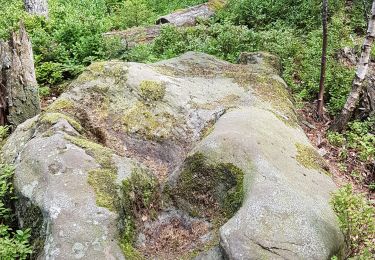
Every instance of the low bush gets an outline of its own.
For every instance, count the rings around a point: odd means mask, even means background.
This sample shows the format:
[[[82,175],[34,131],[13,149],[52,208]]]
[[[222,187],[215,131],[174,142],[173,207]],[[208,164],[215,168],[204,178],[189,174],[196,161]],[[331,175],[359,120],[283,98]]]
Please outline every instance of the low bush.
[[[13,167],[8,165],[0,164],[0,259],[26,259],[32,253],[32,249],[29,244],[30,232],[29,228],[23,231],[19,230],[13,232],[9,225],[13,223],[14,218],[12,210],[12,203],[14,199],[14,191],[12,182],[14,169]]]
[[[351,186],[350,185],[346,185],[333,194],[331,202],[333,208],[337,215],[340,227],[342,230],[345,236],[348,248],[347,256],[344,258],[352,257],[355,259],[371,259],[375,253],[375,209],[366,198],[363,194],[355,194]]]

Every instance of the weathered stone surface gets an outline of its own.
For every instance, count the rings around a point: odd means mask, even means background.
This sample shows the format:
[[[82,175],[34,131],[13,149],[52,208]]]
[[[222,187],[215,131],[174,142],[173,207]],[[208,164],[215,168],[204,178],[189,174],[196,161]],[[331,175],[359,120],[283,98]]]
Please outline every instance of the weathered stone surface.
[[[264,53],[242,54],[241,65],[234,65],[204,54],[189,52],[177,58],[153,64],[124,63],[115,61],[94,63],[71,85],[71,89],[51,105],[45,113],[19,126],[2,150],[6,161],[16,165],[15,184],[17,191],[31,203],[21,202],[20,211],[24,212],[31,204],[41,208],[44,220],[43,228],[46,239],[40,258],[59,259],[122,259],[123,255],[118,245],[120,231],[117,226],[123,216],[118,206],[118,184],[132,175],[135,169],[145,169],[158,179],[164,191],[151,216],[143,209],[140,220],[136,221],[138,234],[134,246],[147,256],[153,255],[162,259],[174,259],[194,253],[190,258],[203,259],[278,259],[327,259],[340,252],[344,242],[329,204],[329,193],[336,188],[322,168],[324,164],[309,143],[298,123],[286,85],[277,73],[277,58]],[[195,240],[190,244],[182,243],[185,249],[175,249],[173,240],[181,233],[187,237],[193,224],[200,227],[200,231],[191,231]],[[188,180],[199,176],[205,177],[203,185],[209,188],[207,197],[197,189],[189,189],[186,185],[199,185],[199,180]],[[160,252],[141,247],[154,244],[147,240],[166,242]],[[164,226],[176,233],[163,232],[165,238],[149,237]],[[168,218],[176,222],[174,226],[168,226]],[[128,246],[124,253],[131,260]],[[217,223],[224,224],[220,229]]]

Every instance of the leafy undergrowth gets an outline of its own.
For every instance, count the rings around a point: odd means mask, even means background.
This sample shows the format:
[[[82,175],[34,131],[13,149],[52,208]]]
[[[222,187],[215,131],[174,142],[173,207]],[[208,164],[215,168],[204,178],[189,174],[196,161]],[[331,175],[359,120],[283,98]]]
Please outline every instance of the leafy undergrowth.
[[[373,119],[369,119],[363,122],[357,121],[350,123],[347,131],[342,134],[330,132],[329,127],[332,121],[327,114],[324,121],[320,121],[316,120],[315,114],[315,104],[310,104],[306,103],[304,108],[299,110],[302,121],[302,126],[310,140],[318,149],[320,153],[330,164],[330,171],[333,175],[336,181],[340,186],[346,183],[351,183],[357,191],[365,192],[370,200],[375,200],[375,194],[374,185],[375,183],[375,140],[374,129],[375,125]]]
[[[375,178],[375,156],[374,151],[375,147],[374,128],[374,122],[371,118],[363,122],[355,121],[350,124],[348,130],[342,134],[333,133],[328,130],[331,122],[327,114],[324,121],[317,121],[315,117],[315,104],[305,104],[305,107],[299,111],[301,118],[302,126],[310,140],[319,150],[320,154],[327,160],[330,170],[337,185],[342,188],[332,194],[331,204],[338,217],[340,227],[343,232],[347,246],[344,259],[361,259],[368,260],[372,259],[375,252],[375,192],[374,188]]]
[[[375,208],[369,202],[364,194],[358,193],[354,193],[351,185],[346,185],[334,193],[331,202],[332,206],[338,217],[340,226],[345,236],[348,250],[345,259],[352,257],[356,257],[356,259],[372,259],[375,254]]]
[[[15,226],[15,221],[12,208],[12,202],[15,198],[14,197],[13,185],[12,182],[14,169],[12,166],[1,164],[0,167],[0,259],[26,259],[32,252],[32,248],[29,243],[30,233],[30,229],[13,231],[13,230],[10,226]]]

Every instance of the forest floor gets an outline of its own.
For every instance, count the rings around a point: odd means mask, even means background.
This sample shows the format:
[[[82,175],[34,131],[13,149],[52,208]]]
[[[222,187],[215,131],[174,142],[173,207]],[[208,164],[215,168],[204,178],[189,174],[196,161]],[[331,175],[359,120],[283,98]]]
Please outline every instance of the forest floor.
[[[371,190],[367,184],[375,180],[375,162],[371,165],[364,163],[358,159],[357,151],[353,149],[348,149],[348,157],[344,160],[340,159],[340,148],[337,147],[330,144],[326,137],[327,132],[333,120],[327,113],[322,120],[318,120],[316,116],[316,104],[312,103],[305,103],[302,109],[296,110],[300,119],[302,127],[310,141],[318,150],[321,156],[328,162],[331,174],[337,186],[341,187],[342,186],[349,183],[353,185],[354,190],[366,194],[371,203],[375,206],[375,192]],[[345,169],[341,166],[345,163]],[[352,172],[356,172],[358,174],[352,174]]]

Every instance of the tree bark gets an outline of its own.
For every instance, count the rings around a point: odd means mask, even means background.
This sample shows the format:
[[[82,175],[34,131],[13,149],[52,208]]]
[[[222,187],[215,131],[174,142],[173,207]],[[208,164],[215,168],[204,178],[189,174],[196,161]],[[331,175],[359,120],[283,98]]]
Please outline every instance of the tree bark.
[[[24,0],[24,3],[26,11],[31,14],[43,16],[48,17],[48,4],[47,0]]]
[[[319,118],[323,117],[324,102],[324,98],[325,86],[324,86],[326,75],[326,70],[327,50],[328,40],[327,38],[328,34],[327,27],[328,5],[328,0],[323,0],[322,16],[323,34],[322,58],[321,61],[321,70],[320,81],[318,98],[318,102],[317,113]]]
[[[359,102],[359,100],[363,91],[363,82],[366,76],[368,69],[370,57],[371,49],[373,43],[375,38],[375,0],[374,0],[372,5],[371,14],[370,21],[369,19],[367,34],[364,42],[362,46],[362,50],[360,59],[357,68],[356,74],[352,84],[352,89],[347,100],[345,105],[340,115],[336,117],[334,122],[331,127],[331,130],[340,132],[346,129],[349,121],[351,118],[355,109]]]
[[[7,42],[0,42],[0,122],[3,126],[6,123],[16,126],[28,119],[40,113],[40,104],[37,83],[35,73],[33,55],[31,42],[23,25],[21,25],[19,31],[12,34],[11,39]]]

